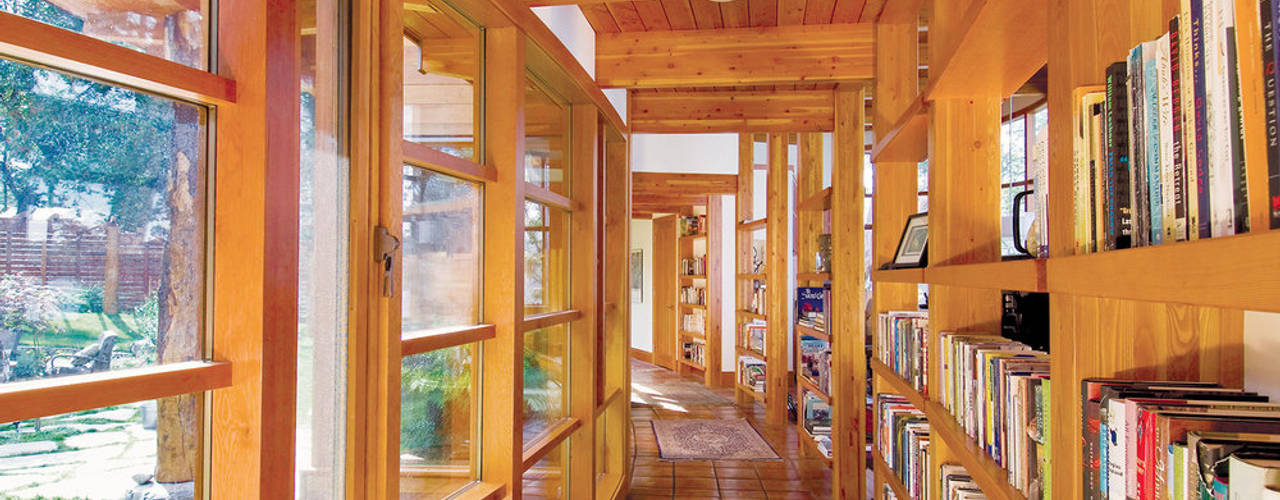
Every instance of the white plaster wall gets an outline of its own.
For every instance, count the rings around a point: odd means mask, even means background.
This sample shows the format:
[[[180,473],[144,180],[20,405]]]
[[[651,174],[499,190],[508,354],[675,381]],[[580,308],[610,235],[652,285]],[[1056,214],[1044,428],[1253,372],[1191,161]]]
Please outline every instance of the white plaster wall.
[[[737,134],[633,134],[631,145],[631,164],[633,172],[703,173],[736,174],[738,170],[737,159]]]
[[[725,223],[721,225],[721,263],[721,282],[713,286],[719,286],[722,305],[721,318],[721,351],[722,355],[721,370],[725,372],[734,372],[736,365],[736,357],[735,347],[737,298],[736,291],[736,231],[732,219],[736,211],[736,196],[721,196],[721,213],[726,215]]]
[[[577,5],[558,5],[552,6],[533,7],[532,10],[566,47],[587,73],[594,78],[595,52],[595,33]]]
[[[653,221],[648,219],[632,219],[630,228],[631,236],[631,249],[643,249],[643,283],[642,290],[644,300],[640,303],[631,302],[631,347],[648,352],[653,352],[653,240]]]
[[[1271,397],[1273,401],[1280,401],[1280,364],[1275,361],[1280,352],[1280,314],[1245,311],[1244,354],[1245,388]]]

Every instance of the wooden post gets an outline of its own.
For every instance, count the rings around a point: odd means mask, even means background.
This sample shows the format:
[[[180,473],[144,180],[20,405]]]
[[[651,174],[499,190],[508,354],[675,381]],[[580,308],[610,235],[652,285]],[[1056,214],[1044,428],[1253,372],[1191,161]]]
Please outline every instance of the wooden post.
[[[707,210],[706,239],[707,262],[706,267],[706,317],[707,323],[705,332],[706,346],[704,357],[704,382],[707,387],[715,387],[721,385],[721,368],[722,292],[722,271],[723,225],[728,222],[724,214],[721,196],[711,194],[708,198]]]
[[[753,215],[754,159],[754,142],[751,133],[739,133],[738,144],[738,165],[737,192],[735,202],[736,215],[732,223],[736,240],[736,253],[737,271],[739,275],[734,278],[736,296],[734,333],[737,346],[744,346],[746,340],[743,336],[743,324],[749,321],[741,312],[746,309],[750,301],[753,284],[753,280],[740,278],[741,274],[754,273],[752,257],[752,233],[738,229],[738,223],[751,219]],[[734,392],[736,402],[740,405],[752,404],[753,398],[737,386],[740,376],[737,369],[739,365],[735,346],[734,367]]]
[[[767,292],[768,339],[766,343],[766,412],[767,422],[772,425],[781,425],[787,422],[786,394],[789,390],[789,377],[787,357],[789,340],[788,322],[788,263],[790,256],[787,243],[790,232],[790,217],[788,211],[788,201],[791,190],[789,186],[788,151],[787,134],[770,133],[768,138],[767,209],[766,235],[767,241],[766,273],[768,285]]]
[[[568,440],[569,454],[567,493],[580,498],[594,498],[595,464],[594,442],[596,438],[597,366],[597,337],[597,281],[599,269],[597,218],[598,188],[596,138],[599,121],[597,108],[591,104],[574,104],[571,111],[572,148],[568,174],[571,178],[572,199],[578,208],[572,216],[569,240],[572,259],[569,266],[573,307],[581,311],[581,316],[572,322],[569,329],[570,343],[568,350],[569,413],[582,423],[575,435],[580,438]]]
[[[102,308],[104,314],[113,315],[119,313],[120,257],[120,230],[119,225],[113,222],[107,222],[105,226],[104,279]]]
[[[603,279],[606,305],[605,309],[604,364],[606,395],[619,390],[619,395],[605,411],[605,426],[604,441],[606,460],[604,470],[607,477],[618,476],[620,496],[624,496],[630,480],[628,444],[631,437],[630,410],[630,364],[629,360],[630,332],[630,223],[631,219],[630,194],[630,170],[628,164],[628,149],[626,140],[614,140],[606,135],[604,161],[605,181],[604,185],[605,223],[605,265]],[[597,497],[610,498],[611,490],[597,489]]]
[[[823,163],[823,134],[816,132],[799,133],[796,195],[795,199],[797,204],[806,200],[822,191],[824,174]],[[822,211],[797,209],[795,213],[798,239],[794,242],[797,258],[797,273],[816,272],[816,253],[817,243],[816,236],[822,232],[823,216]]]
[[[834,405],[832,412],[833,498],[845,499],[862,498],[865,493],[865,404],[866,370],[864,318],[865,298],[863,192],[865,100],[866,88],[860,84],[851,89],[843,85],[835,91],[835,121],[831,211],[832,249],[831,283],[832,287],[832,324],[828,326],[832,341],[831,399]]]
[[[495,338],[485,342],[482,356],[483,378],[497,383],[484,383],[482,391],[484,417],[482,435],[485,451],[482,456],[481,479],[486,482],[505,485],[511,499],[520,500],[523,469],[523,333],[521,326],[524,315],[524,227],[524,155],[525,41],[519,29],[512,26],[485,30],[487,52],[485,88],[486,100],[485,112],[487,137],[485,156],[486,162],[497,170],[498,182],[487,184],[484,199],[484,288],[498,293],[484,293],[484,322],[495,325]]]

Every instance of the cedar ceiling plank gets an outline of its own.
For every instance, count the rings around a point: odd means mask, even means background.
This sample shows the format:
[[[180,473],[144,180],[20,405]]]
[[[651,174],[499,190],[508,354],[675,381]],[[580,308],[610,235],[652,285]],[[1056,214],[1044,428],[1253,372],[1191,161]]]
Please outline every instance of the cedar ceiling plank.
[[[646,31],[671,31],[671,26],[661,3],[657,0],[634,0],[633,2],[640,19],[643,23]]]
[[[889,0],[886,4],[879,17],[877,22],[897,24],[917,24],[921,15],[923,0]]]
[[[722,17],[724,28],[740,28],[749,26],[749,15],[747,1],[743,0],[738,0],[730,2],[718,4]]]
[[[696,26],[697,29],[718,29],[724,27],[720,6],[721,4],[707,0],[689,0]]]
[[[833,14],[831,22],[835,24],[854,23],[858,21],[866,4],[867,0],[836,0],[833,11]]]
[[[759,27],[778,26],[778,21],[777,16],[778,4],[777,0],[747,0],[748,14],[748,21],[750,26],[755,27]]]
[[[858,22],[874,23],[879,19],[881,11],[883,10],[886,4],[886,0],[867,0],[866,5],[863,10]]]
[[[597,33],[615,33],[620,31],[618,26],[609,10],[607,4],[582,4],[579,6],[589,23]]]
[[[807,0],[775,0],[777,4],[777,21],[778,25],[796,25],[803,24],[804,20]]]
[[[694,17],[694,13],[690,4],[690,0],[660,0],[671,30],[689,30],[697,28]]]
[[[645,26],[638,12],[634,2],[626,1],[609,3],[608,2],[607,6],[621,32],[630,32],[645,31]]]
[[[830,91],[734,92],[707,92],[674,94],[647,94],[634,96],[629,105],[629,123],[633,132],[650,133],[700,133],[746,131],[790,132],[799,131],[830,131],[833,127],[833,95]]]
[[[804,16],[804,24],[831,24],[836,0],[808,0],[806,4]]]
[[[632,192],[637,195],[644,194],[651,200],[664,197],[689,196],[703,196],[715,194],[729,194],[736,193],[737,185],[737,176],[733,174],[704,174],[632,172]]]

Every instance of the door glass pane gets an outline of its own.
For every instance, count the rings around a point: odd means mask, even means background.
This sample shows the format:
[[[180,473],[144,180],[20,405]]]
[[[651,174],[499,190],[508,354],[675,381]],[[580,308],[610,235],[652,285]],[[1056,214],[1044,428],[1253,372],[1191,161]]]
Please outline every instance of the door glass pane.
[[[406,357],[402,360],[401,383],[401,498],[428,499],[443,498],[471,482],[476,476],[473,462],[476,444],[474,422],[476,401],[472,399],[476,387],[473,375],[473,345],[463,345]]]
[[[199,0],[166,1],[162,0],[133,0],[126,2],[109,2],[85,0],[0,0],[0,11],[24,17],[96,38],[110,43],[200,69],[208,69],[208,2]]]
[[[345,463],[347,333],[349,168],[346,161],[341,112],[346,101],[341,84],[342,51],[339,46],[344,1],[336,0],[304,0],[298,3],[302,62],[300,134],[300,175],[297,405],[295,498],[311,500],[342,498],[344,489]]]
[[[481,31],[441,2],[416,1],[405,3],[404,26],[404,114],[403,133],[406,140],[422,143],[447,154],[468,159],[476,159],[478,129],[480,56]]]
[[[0,168],[7,174],[0,176],[0,382],[47,378],[201,359],[205,288],[206,112],[204,108],[0,59],[0,135]]]
[[[525,141],[526,181],[564,196],[569,196],[568,175],[568,147],[570,124],[569,109],[536,84],[531,76],[526,90],[525,113]]]
[[[566,323],[526,332],[524,338],[523,372],[524,382],[523,406],[524,412],[524,442],[528,444],[547,431],[565,414],[568,378],[566,370],[566,359],[568,355],[569,327]]]
[[[479,319],[480,289],[480,268],[481,194],[479,185],[432,171],[411,166],[403,166],[402,275],[402,335],[407,336],[421,335],[434,328],[476,324]]]
[[[201,394],[191,394],[44,417],[7,424],[0,434],[0,446],[6,454],[0,458],[0,499],[72,499],[113,500],[126,498],[173,498],[199,498],[197,483],[203,455]]]
[[[564,310],[569,304],[568,245],[569,214],[565,211],[532,201],[525,201],[525,314],[529,315]]]
[[[572,436],[559,444],[541,460],[524,472],[522,476],[522,489],[524,498],[544,500],[556,500],[568,498],[566,477],[567,473],[566,460],[567,444]]]

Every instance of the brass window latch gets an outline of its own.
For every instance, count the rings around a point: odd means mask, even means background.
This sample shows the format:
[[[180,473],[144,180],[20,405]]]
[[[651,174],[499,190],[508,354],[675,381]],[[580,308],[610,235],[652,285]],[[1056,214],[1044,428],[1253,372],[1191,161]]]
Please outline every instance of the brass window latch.
[[[378,226],[375,231],[375,259],[382,266],[383,280],[382,295],[389,298],[394,296],[395,277],[393,274],[395,259],[401,247],[401,240],[390,233],[386,227]]]

